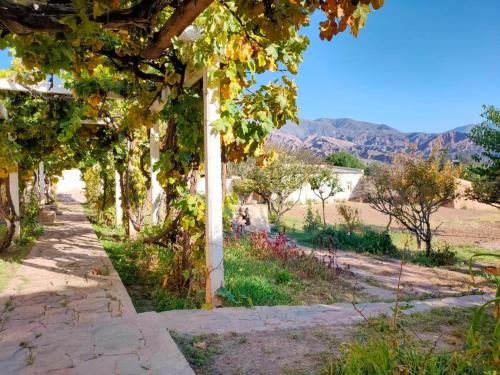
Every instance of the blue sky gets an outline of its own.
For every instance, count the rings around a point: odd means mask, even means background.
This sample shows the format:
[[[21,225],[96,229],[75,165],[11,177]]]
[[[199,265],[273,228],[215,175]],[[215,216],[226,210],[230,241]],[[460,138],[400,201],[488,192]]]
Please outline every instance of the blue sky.
[[[403,131],[417,131],[438,132],[480,121],[481,104],[494,104],[500,107],[500,0],[468,0],[386,0],[384,7],[369,15],[367,24],[357,39],[346,33],[336,37],[330,42],[319,41],[318,24],[321,15],[317,14],[305,32],[312,40],[296,79],[299,89],[300,117],[311,119],[322,117],[347,117],[389,125]]]
[[[441,132],[458,126],[479,122],[482,104],[500,105],[500,0],[399,0],[386,0],[385,6],[370,15],[367,24],[357,39],[346,33],[336,37],[331,42],[319,41],[318,23],[321,19],[321,14],[317,14],[312,18],[311,26],[303,31],[311,40],[311,44],[305,55],[304,62],[295,78],[299,88],[300,117],[311,119],[323,117],[346,117],[389,125],[403,131]],[[0,53],[0,68],[9,67],[10,59],[5,51]]]

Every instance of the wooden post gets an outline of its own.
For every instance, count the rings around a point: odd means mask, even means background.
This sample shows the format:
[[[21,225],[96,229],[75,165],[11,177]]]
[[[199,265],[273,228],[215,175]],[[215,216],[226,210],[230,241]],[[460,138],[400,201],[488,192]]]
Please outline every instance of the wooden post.
[[[45,204],[45,181],[44,164],[42,160],[39,164],[38,182],[39,192],[39,200],[41,204]]]
[[[10,194],[15,213],[16,219],[14,223],[15,226],[14,239],[20,239],[20,207],[19,190],[19,186],[18,171],[9,174],[9,186]]]
[[[151,201],[152,205],[151,218],[151,223],[154,225],[158,224],[159,221],[161,193],[162,189],[160,184],[157,179],[158,171],[155,171],[154,168],[155,163],[159,161],[160,153],[159,128],[160,126],[159,122],[155,122],[150,132],[150,161],[151,166],[150,170],[151,180]]]
[[[219,306],[221,302],[220,298],[216,295],[219,288],[223,287],[224,283],[223,250],[222,196],[221,175],[221,153],[220,134],[215,131],[213,123],[220,118],[220,90],[218,81],[213,81],[209,82],[209,76],[208,68],[205,67],[203,73],[204,124],[204,155],[205,177],[206,212],[206,265],[208,274],[206,282],[206,303],[213,307]]]
[[[115,171],[115,222],[116,226],[122,226],[123,216],[122,201],[121,196],[121,192],[120,177],[118,171]]]

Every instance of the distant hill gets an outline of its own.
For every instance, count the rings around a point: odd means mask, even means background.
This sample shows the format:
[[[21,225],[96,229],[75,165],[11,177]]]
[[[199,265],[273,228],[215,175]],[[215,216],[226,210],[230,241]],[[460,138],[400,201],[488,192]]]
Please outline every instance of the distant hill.
[[[378,124],[345,118],[334,119],[326,118],[313,120],[300,119],[300,126],[294,123],[288,123],[280,129],[274,130],[267,143],[293,150],[307,149],[320,156],[324,157],[335,151],[348,151],[365,160],[389,161],[394,154],[404,149],[410,143],[416,144],[418,151],[424,154],[429,154],[435,144],[439,144],[443,148],[448,146],[450,158],[466,158],[481,150],[468,137],[468,133],[473,125],[462,126],[443,133],[425,133],[421,132],[409,133],[404,133],[384,124]]]

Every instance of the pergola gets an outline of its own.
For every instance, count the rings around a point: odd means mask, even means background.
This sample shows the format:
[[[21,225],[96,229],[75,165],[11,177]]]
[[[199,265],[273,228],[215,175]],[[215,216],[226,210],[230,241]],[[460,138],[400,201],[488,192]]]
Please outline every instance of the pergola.
[[[220,100],[219,85],[217,81],[209,81],[209,70],[217,67],[205,67],[200,70],[192,70],[185,80],[185,86],[191,86],[201,79],[203,84],[204,118],[204,156],[205,178],[206,214],[206,247],[205,251],[207,272],[206,291],[206,302],[214,307],[218,299],[217,290],[222,287],[224,282],[223,259],[222,189],[221,180],[221,151],[220,136],[213,126],[220,116]],[[162,187],[157,179],[158,172],[153,167],[160,157],[160,145],[159,132],[160,124],[156,122],[151,130],[150,136],[151,178],[151,195],[152,209],[151,216],[153,225],[158,223]],[[15,91],[41,93],[45,95],[55,95],[72,96],[71,92],[60,85],[50,85],[46,82],[33,86],[25,86],[8,79],[0,79],[0,91]],[[17,219],[15,224],[16,232],[15,236],[19,238],[20,230],[19,217],[20,213],[18,171],[10,173],[9,179],[9,187]],[[116,188],[115,197],[117,224],[121,224],[123,213],[121,203],[121,189],[117,171],[115,177]],[[43,161],[39,161],[38,178],[41,204],[44,199],[43,193],[45,189],[44,166]],[[160,111],[165,105],[164,100],[168,93],[165,89],[160,97],[151,107],[151,111]],[[189,27],[179,36],[188,40],[193,40],[196,36],[196,30]],[[5,107],[1,105],[0,117],[6,119],[8,115]],[[111,95],[110,99],[121,100],[117,95]]]

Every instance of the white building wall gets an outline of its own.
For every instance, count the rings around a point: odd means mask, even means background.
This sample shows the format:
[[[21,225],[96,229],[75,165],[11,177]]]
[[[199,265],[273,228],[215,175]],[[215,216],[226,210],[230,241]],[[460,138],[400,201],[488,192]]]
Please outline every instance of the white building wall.
[[[85,201],[85,193],[84,195],[85,184],[82,179],[80,170],[76,169],[62,171],[62,177],[58,181],[55,187],[56,194],[72,200],[77,202],[84,203]]]
[[[205,177],[198,178],[196,192],[201,195],[204,195],[205,193]],[[227,178],[226,181],[226,188],[228,192],[232,191],[232,184],[235,179],[238,179],[238,177],[234,177],[230,178]]]
[[[356,187],[363,175],[363,173],[338,173],[339,180],[342,190],[341,192],[337,192],[334,196],[327,199],[327,202],[342,201],[350,199],[352,193]],[[313,191],[308,183],[300,189],[291,194],[289,200],[293,202],[297,201],[301,204],[306,204],[308,200],[315,202],[320,200],[316,194],[315,195]],[[325,186],[325,190],[328,191],[326,187]]]

